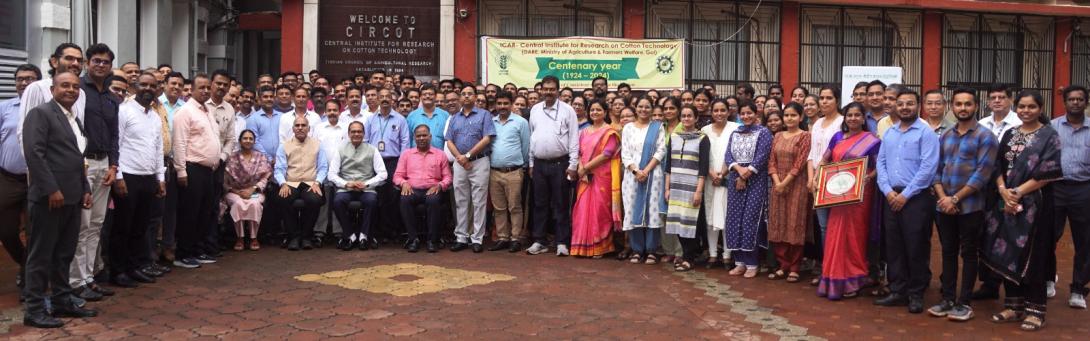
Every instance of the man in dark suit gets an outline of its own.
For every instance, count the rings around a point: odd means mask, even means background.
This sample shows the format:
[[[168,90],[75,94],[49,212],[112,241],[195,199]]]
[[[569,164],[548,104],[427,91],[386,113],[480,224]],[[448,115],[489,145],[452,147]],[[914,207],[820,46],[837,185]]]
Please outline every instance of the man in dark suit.
[[[72,288],[69,283],[69,270],[77,244],[82,208],[91,208],[90,187],[86,180],[83,153],[86,144],[81,123],[71,109],[79,96],[80,82],[75,73],[64,71],[54,75],[51,89],[53,100],[40,105],[31,110],[24,119],[23,134],[23,150],[28,168],[28,199],[29,203],[28,248],[24,294],[26,298],[24,325],[42,328],[57,328],[64,323],[54,317],[92,317],[98,315],[95,310],[79,308],[73,301]],[[46,292],[51,289],[52,316],[47,315],[44,303]]]

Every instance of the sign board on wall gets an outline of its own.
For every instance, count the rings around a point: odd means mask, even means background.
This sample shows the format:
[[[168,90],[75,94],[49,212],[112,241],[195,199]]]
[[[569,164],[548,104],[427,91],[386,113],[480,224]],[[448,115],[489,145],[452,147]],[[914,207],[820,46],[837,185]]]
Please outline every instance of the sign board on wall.
[[[861,66],[844,66],[842,69],[842,84],[841,103],[845,105],[852,101],[852,92],[855,85],[860,82],[870,82],[874,80],[879,80],[888,85],[902,83],[903,68],[899,67],[883,67]]]
[[[612,88],[621,83],[628,83],[635,90],[683,88],[684,84],[684,40],[648,39],[622,39],[591,37],[567,37],[544,39],[509,39],[490,37],[481,37],[482,82],[497,84],[513,83],[519,86],[530,87],[547,75],[553,75],[560,79],[562,86],[578,89],[591,87],[592,80],[599,76],[607,78]]]
[[[415,76],[419,79],[437,78],[439,71],[440,0],[399,0],[394,2],[347,0],[321,0],[319,7],[319,27],[318,68],[322,74],[332,76],[331,82],[362,72],[381,69],[393,73]]]

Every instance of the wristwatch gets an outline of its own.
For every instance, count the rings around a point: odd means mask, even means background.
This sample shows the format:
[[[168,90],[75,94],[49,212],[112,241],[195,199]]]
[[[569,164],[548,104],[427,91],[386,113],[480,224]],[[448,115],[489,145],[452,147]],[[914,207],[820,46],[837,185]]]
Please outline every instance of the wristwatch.
[[[950,197],[952,201],[955,205],[959,203],[960,199],[955,195],[951,196]]]
[[[468,159],[471,159],[472,158],[472,154],[468,152],[463,155]]]

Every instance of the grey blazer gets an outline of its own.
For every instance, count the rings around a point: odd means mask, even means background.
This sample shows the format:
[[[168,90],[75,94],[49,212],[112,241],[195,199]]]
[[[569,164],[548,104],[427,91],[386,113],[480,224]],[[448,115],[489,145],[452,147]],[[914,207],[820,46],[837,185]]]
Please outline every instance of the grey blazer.
[[[48,202],[48,196],[58,190],[63,194],[65,205],[80,204],[83,194],[91,191],[85,175],[84,157],[77,144],[77,140],[61,107],[56,101],[49,101],[30,110],[24,120],[23,133],[23,150],[28,170],[28,201],[42,203]],[[83,126],[77,117],[80,134],[83,134]]]

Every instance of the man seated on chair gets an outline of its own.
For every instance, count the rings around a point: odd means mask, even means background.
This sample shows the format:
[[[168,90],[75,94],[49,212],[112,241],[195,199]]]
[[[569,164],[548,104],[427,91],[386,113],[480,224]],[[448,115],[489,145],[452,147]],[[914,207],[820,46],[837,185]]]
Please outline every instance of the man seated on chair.
[[[323,203],[321,184],[326,178],[328,165],[325,154],[320,147],[318,139],[309,137],[310,129],[308,120],[304,117],[297,117],[292,124],[293,138],[282,141],[277,151],[274,174],[275,181],[281,185],[278,195],[281,206],[287,213],[284,219],[284,224],[289,239],[288,250],[295,251],[301,248],[307,250],[313,248],[312,240],[313,228],[318,216],[320,208]],[[297,206],[296,200],[302,200],[302,207]]]
[[[415,148],[406,150],[401,154],[393,179],[393,184],[401,189],[401,214],[410,240],[406,246],[409,252],[418,252],[419,245],[418,219],[415,208],[420,205],[424,206],[426,213],[427,234],[426,247],[428,252],[437,252],[438,230],[443,223],[442,199],[441,192],[450,189],[452,182],[452,174],[445,153],[431,145],[431,132],[428,125],[419,125],[414,130]]]
[[[345,251],[355,248],[368,250],[372,236],[370,232],[373,222],[374,209],[377,205],[377,195],[375,188],[383,184],[387,178],[387,170],[377,148],[364,142],[364,124],[354,120],[348,127],[349,143],[339,147],[331,156],[329,171],[329,179],[336,187],[333,203],[333,210],[343,230],[342,238],[338,243],[338,248]],[[363,205],[359,212],[349,209],[349,203],[353,201],[359,201]]]

